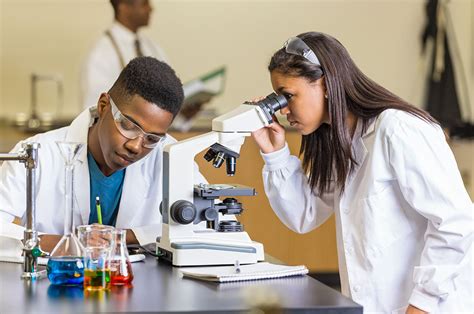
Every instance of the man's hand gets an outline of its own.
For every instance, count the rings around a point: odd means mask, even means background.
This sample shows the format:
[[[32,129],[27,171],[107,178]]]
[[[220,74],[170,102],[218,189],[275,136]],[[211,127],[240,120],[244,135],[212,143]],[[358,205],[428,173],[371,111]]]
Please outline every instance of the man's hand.
[[[61,235],[44,234],[39,236],[40,240],[40,245],[42,250],[47,252],[51,252],[62,237]],[[127,244],[139,244],[139,243],[135,235],[131,229],[127,229],[127,235],[126,240]]]
[[[128,244],[139,244],[139,243],[134,233],[131,229],[127,229],[126,242]]]
[[[412,305],[410,305],[407,307],[406,314],[427,314],[428,312],[422,310]]]
[[[63,236],[59,235],[45,234],[39,236],[40,240],[40,246],[43,251],[50,253],[54,248],[61,238]]]

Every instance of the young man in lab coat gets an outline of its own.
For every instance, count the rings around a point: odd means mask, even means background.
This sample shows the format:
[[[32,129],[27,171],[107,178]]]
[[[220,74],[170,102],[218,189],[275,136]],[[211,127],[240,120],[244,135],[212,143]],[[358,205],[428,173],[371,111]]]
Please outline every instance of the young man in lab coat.
[[[41,244],[43,249],[50,251],[59,239],[64,230],[64,162],[56,143],[60,141],[87,143],[87,149],[82,150],[75,165],[74,176],[75,207],[73,215],[74,225],[95,223],[98,219],[95,204],[96,195],[100,197],[101,202],[103,223],[127,229],[127,242],[144,244],[154,242],[157,236],[161,234],[161,217],[159,206],[162,199],[162,164],[163,146],[176,141],[166,134],[183,101],[182,83],[169,66],[151,57],[139,57],[131,61],[123,70],[109,92],[103,92],[98,99],[97,106],[86,109],[67,127],[34,136],[27,141],[40,143],[36,181],[36,229],[44,233]],[[4,222],[12,222],[16,216],[25,224],[25,166],[17,162],[4,162],[0,169],[0,220]],[[196,168],[194,176],[197,182],[206,182]],[[17,152],[21,146],[20,142],[12,151]]]

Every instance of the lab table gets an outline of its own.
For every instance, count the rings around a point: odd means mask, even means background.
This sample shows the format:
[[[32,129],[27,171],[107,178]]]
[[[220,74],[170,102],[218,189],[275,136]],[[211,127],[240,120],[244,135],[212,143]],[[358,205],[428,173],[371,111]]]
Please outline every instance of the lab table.
[[[118,312],[162,312],[175,313],[180,312],[215,313],[247,313],[252,310],[260,309],[262,313],[281,313],[299,313],[348,313],[355,314],[362,313],[362,307],[339,293],[309,276],[300,276],[277,279],[227,283],[220,284],[183,278],[178,267],[173,267],[163,261],[159,261],[152,257],[147,257],[144,261],[132,264],[134,274],[133,287],[114,287],[109,291],[91,292],[83,291],[82,287],[61,287],[50,285],[47,278],[32,282],[20,280],[23,265],[0,262],[0,313],[75,313]]]

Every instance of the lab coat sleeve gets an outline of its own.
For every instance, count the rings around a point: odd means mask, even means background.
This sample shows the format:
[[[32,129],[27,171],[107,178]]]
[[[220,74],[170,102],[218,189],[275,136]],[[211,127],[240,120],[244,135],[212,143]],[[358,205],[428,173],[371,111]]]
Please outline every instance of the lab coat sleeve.
[[[333,192],[327,193],[321,197],[318,197],[309,185],[308,179],[301,166],[300,160],[295,156],[291,156],[287,143],[285,147],[278,151],[268,154],[262,153],[265,164],[263,171],[263,178],[265,191],[272,208],[281,221],[289,228],[294,231],[300,233],[305,233],[310,231],[320,225],[328,219],[333,212],[334,196]]]
[[[4,222],[12,222],[15,217],[22,217],[25,211],[26,205],[26,196],[25,192],[26,178],[26,169],[24,164],[17,161],[4,161],[0,168],[0,220]],[[18,143],[10,153],[18,153],[22,143]]]
[[[471,245],[473,241],[473,206],[464,186],[455,160],[441,129],[416,118],[420,122],[415,124],[399,120],[395,131],[388,137],[389,159],[404,198],[416,211],[427,219],[427,228],[424,237],[425,241],[419,264],[413,271],[413,278],[415,285],[409,303],[429,312],[435,311],[439,302],[449,297],[456,288],[455,280],[461,268],[470,266]]]

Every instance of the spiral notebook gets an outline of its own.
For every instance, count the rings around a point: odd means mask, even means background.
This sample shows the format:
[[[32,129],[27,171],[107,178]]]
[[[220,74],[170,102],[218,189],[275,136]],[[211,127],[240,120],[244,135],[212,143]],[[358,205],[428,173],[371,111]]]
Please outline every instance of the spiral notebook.
[[[292,276],[304,275],[308,273],[308,269],[304,265],[294,266],[289,266],[273,264],[266,262],[261,262],[261,263],[246,265],[241,265],[238,269],[234,266],[203,267],[181,270],[183,277],[187,277],[207,281],[222,282],[220,283],[240,281],[256,280],[280,278]]]

